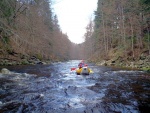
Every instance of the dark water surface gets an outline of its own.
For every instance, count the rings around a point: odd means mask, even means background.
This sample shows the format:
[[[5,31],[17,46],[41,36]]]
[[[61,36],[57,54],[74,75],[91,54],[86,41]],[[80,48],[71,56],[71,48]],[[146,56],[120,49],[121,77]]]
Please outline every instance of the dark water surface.
[[[87,76],[76,75],[75,72],[70,71],[70,68],[76,67],[79,61],[70,61],[68,62],[56,63],[49,65],[24,66],[6,67],[10,70],[17,73],[7,74],[0,74],[0,113],[150,113],[150,77],[148,74],[141,71],[124,70],[98,66],[91,64],[88,66],[95,72]]]

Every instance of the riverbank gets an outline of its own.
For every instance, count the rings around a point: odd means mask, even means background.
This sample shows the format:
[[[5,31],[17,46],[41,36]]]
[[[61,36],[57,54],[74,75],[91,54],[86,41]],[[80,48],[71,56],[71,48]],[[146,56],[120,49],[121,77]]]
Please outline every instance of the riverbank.
[[[103,59],[91,61],[89,62],[93,62],[97,65],[106,66],[110,66],[122,68],[133,69],[141,70],[146,71],[150,73],[150,56],[146,56],[142,55],[138,58],[134,59],[128,57],[128,59],[126,59],[120,56],[118,57],[113,57],[110,59],[105,60]],[[49,60],[45,60],[35,57],[37,56],[28,57],[30,56],[23,56],[21,57],[16,57],[12,58],[14,57],[2,58],[0,60],[0,66],[7,66],[24,65],[31,65],[42,64],[40,65],[51,64],[52,62],[56,62],[61,61],[57,59],[53,60],[47,59]]]
[[[49,61],[42,61],[38,59],[27,59],[15,60],[7,59],[4,59],[0,60],[0,66],[11,66],[15,65],[13,66],[18,65],[30,65],[43,64],[52,63]]]
[[[145,49],[142,50],[136,49],[133,55],[133,52],[129,50],[125,52],[122,51],[122,49],[114,48],[112,49],[110,49],[107,54],[99,53],[92,56],[93,57],[89,59],[89,61],[95,63],[97,65],[107,66],[111,66],[115,67],[131,69],[142,70],[149,72],[150,72],[150,59],[149,50],[145,50]]]
[[[140,59],[136,59],[124,60],[123,57],[119,57],[115,59],[116,58],[107,60],[102,60],[98,62],[96,62],[96,65],[108,66],[119,67],[123,68],[136,69],[146,71],[150,73],[150,56],[144,56],[142,57],[138,58]]]
[[[53,62],[57,62],[60,60],[56,59],[54,60],[50,59],[52,60],[48,59],[42,59],[35,56],[24,56],[24,55],[21,57],[17,57],[19,56],[14,57],[0,58],[0,66],[8,66],[23,65],[30,65],[43,64],[41,65],[49,64]]]

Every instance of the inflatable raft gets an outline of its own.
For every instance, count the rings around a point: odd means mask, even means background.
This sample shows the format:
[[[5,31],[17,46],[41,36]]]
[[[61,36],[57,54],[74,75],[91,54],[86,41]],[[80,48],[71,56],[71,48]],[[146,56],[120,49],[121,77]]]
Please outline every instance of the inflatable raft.
[[[91,71],[90,68],[86,67],[81,67],[83,68],[77,68],[76,70],[76,74],[79,75],[89,75]]]

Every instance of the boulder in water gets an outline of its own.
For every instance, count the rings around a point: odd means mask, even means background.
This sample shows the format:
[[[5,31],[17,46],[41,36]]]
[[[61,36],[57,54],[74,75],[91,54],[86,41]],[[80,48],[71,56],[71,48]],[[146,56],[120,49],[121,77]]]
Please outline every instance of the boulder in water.
[[[4,68],[1,70],[2,75],[3,74],[10,74],[11,73],[8,69]]]

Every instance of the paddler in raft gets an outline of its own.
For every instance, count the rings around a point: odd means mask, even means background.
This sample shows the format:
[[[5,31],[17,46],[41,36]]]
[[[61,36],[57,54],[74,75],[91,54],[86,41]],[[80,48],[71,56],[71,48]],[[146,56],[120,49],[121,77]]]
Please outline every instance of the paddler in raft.
[[[82,74],[83,75],[89,75],[90,71],[91,70],[87,67],[88,65],[84,63],[83,59],[78,65],[78,68],[76,70],[76,74],[78,75]]]
[[[85,64],[83,59],[78,65],[78,67],[79,69],[83,67],[84,67]]]

